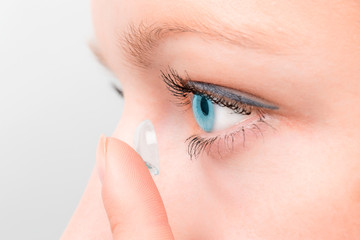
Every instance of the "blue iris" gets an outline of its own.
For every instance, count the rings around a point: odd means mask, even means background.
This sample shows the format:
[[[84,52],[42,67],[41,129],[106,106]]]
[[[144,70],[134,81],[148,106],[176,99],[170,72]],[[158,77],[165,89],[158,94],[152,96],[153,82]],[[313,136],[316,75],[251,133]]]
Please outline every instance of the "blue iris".
[[[211,101],[206,97],[201,95],[195,94],[194,94],[192,102],[192,107],[194,115],[196,120],[199,125],[204,131],[209,132],[213,129],[214,121],[214,107]]]

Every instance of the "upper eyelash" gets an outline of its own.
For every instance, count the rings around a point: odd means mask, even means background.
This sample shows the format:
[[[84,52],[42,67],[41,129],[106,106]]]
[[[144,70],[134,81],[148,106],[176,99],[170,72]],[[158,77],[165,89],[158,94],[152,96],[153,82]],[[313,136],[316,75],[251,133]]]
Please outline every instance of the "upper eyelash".
[[[186,88],[184,83],[183,82],[184,80],[178,74],[175,70],[169,67],[169,72],[165,73],[164,72],[160,70],[161,73],[161,77],[165,83],[168,90],[177,98],[181,100],[180,102],[177,102],[177,104],[184,105],[188,105],[191,101],[186,97],[192,92],[190,89]],[[182,100],[186,100],[185,102]]]
[[[161,70],[161,77],[165,83],[168,89],[176,98],[180,100],[177,104],[183,105],[187,105],[191,103],[191,101],[188,97],[189,93],[203,95],[207,97],[213,104],[216,104],[222,107],[226,107],[233,110],[236,113],[244,115],[250,115],[253,109],[253,107],[243,103],[233,100],[228,100],[222,97],[214,97],[213,95],[209,94],[204,91],[201,91],[190,85],[184,82],[192,81],[188,75],[186,81],[181,77],[179,75],[175,70],[169,67],[169,72],[165,73]]]
[[[189,81],[192,81],[188,75],[188,73],[185,81],[172,67],[168,67],[168,73],[161,71],[161,77],[165,83],[168,89],[176,98],[180,100],[177,104],[184,105],[188,105],[192,102],[188,97],[189,94],[202,94],[206,96],[210,101],[223,107],[227,107],[231,109],[236,113],[245,115],[249,115],[255,109],[258,113],[260,117],[258,121],[252,124],[260,133],[262,137],[263,135],[261,129],[257,126],[257,122],[261,122],[266,124],[270,126],[273,130],[277,130],[274,127],[265,121],[265,115],[262,109],[257,107],[250,106],[244,103],[239,103],[234,100],[228,101],[221,97],[215,98],[208,94],[199,92],[198,90],[185,83]],[[207,153],[209,153],[209,150],[216,141],[217,139],[219,144],[222,138],[228,147],[229,138],[231,141],[231,149],[233,149],[234,135],[241,131],[243,136],[243,146],[245,146],[245,126],[242,126],[241,129],[226,135],[222,136],[217,136],[209,138],[204,138],[196,134],[191,136],[184,141],[189,142],[188,147],[188,154],[190,155],[190,159],[197,158],[203,151],[207,149]],[[271,109],[277,109],[276,107]]]

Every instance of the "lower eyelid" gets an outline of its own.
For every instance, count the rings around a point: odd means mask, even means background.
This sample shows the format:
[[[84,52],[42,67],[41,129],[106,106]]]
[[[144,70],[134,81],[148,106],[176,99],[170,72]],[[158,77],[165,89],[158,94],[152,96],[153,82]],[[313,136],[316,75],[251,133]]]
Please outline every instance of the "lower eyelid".
[[[189,152],[192,159],[194,157],[196,158],[205,152],[208,156],[217,159],[221,159],[226,158],[230,155],[235,154],[249,148],[254,143],[259,140],[264,141],[266,136],[269,131],[273,131],[277,130],[271,124],[272,119],[269,115],[261,113],[264,115],[259,115],[255,118],[250,119],[235,125],[229,129],[224,133],[217,135],[213,136],[209,136],[209,134],[205,134],[208,136],[197,135],[205,139],[216,138],[216,140],[209,144],[203,149],[201,153],[196,154],[195,150],[194,152]],[[192,147],[189,145],[188,150]]]

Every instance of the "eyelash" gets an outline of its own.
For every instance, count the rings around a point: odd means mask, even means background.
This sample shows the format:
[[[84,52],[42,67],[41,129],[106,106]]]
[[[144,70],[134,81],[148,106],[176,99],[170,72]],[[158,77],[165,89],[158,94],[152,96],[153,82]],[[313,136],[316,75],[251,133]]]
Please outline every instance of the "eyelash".
[[[226,107],[232,109],[236,114],[249,115],[255,110],[259,114],[259,119],[254,123],[248,124],[260,132],[261,136],[263,136],[262,130],[258,125],[258,123],[264,123],[269,126],[274,130],[277,130],[266,121],[264,109],[252,106],[233,100],[229,101],[221,96],[218,97],[206,92],[200,90],[186,84],[187,81],[192,81],[188,75],[187,76],[186,81],[178,74],[175,69],[168,67],[168,71],[166,72],[161,71],[161,77],[165,83],[167,88],[178,101],[174,104],[181,106],[187,106],[192,104],[188,94],[198,94],[206,96],[213,104],[216,104],[222,107]],[[242,126],[241,128],[233,132],[223,136],[219,135],[214,137],[205,138],[195,134],[186,139],[184,143],[189,142],[188,147],[188,153],[191,159],[196,158],[206,150],[208,155],[213,144],[217,142],[220,143],[222,137],[228,149],[233,150],[234,136],[242,132],[243,140],[243,146],[245,146],[246,134],[246,130],[247,126]],[[228,148],[229,142],[230,142],[232,147]],[[218,150],[218,152],[221,157],[221,153]]]

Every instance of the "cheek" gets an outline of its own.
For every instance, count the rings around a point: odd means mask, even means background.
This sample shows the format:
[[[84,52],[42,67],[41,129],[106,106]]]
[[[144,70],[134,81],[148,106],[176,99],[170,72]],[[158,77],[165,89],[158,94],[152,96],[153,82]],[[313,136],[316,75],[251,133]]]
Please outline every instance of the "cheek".
[[[304,239],[299,236],[314,240],[316,235],[321,239],[352,239],[360,234],[360,208],[358,196],[359,190],[359,176],[360,167],[359,156],[355,156],[350,149],[343,149],[339,152],[332,149],[339,149],[344,140],[337,140],[329,141],[329,133],[322,133],[314,131],[307,133],[301,133],[288,129],[282,129],[262,143],[257,143],[250,149],[223,161],[213,160],[203,163],[202,167],[206,173],[208,189],[211,189],[212,197],[216,198],[222,210],[221,215],[225,222],[223,229],[230,228],[227,232],[235,231],[240,227],[246,232],[255,232],[263,239]],[[341,238],[347,234],[348,238]]]

